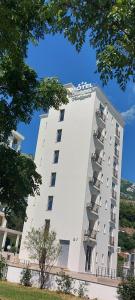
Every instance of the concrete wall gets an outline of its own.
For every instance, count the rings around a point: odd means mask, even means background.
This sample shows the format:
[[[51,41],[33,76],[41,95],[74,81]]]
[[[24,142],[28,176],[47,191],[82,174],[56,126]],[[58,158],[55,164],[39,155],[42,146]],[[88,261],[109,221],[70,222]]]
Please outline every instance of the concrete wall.
[[[86,290],[87,288],[86,294],[90,299],[94,299],[96,298],[99,300],[118,300],[117,291],[117,287],[109,286],[101,284],[88,281],[86,283]],[[20,281],[22,269],[20,268],[9,266],[8,268],[7,277],[7,281],[15,283],[20,283]],[[57,290],[56,277],[56,275],[51,274],[47,286],[50,290]],[[38,287],[38,281],[39,275],[37,271],[33,271],[32,282],[33,286],[34,286]],[[77,289],[79,285],[79,281],[80,280],[76,279],[75,280],[74,288]]]

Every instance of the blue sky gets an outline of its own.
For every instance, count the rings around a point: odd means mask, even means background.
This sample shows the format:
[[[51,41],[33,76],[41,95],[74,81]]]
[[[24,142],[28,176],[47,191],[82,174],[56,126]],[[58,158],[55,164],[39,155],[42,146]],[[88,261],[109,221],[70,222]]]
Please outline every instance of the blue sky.
[[[122,174],[123,177],[135,182],[135,86],[129,82],[126,92],[122,92],[117,84],[113,81],[110,82],[107,87],[103,87],[98,74],[95,74],[96,64],[95,51],[89,47],[89,43],[87,41],[79,54],[76,52],[75,47],[70,44],[62,35],[57,35],[55,36],[48,36],[36,46],[30,45],[29,48],[27,63],[36,70],[38,76],[43,78],[47,76],[57,76],[63,84],[66,83],[71,82],[76,85],[81,82],[84,81],[98,84],[102,89],[112,103],[119,112],[124,112],[124,117],[126,120],[124,135],[123,155]],[[29,125],[19,124],[18,129],[25,137],[22,147],[23,152],[35,154],[36,143],[39,125],[39,113],[36,112],[33,116],[31,123]]]

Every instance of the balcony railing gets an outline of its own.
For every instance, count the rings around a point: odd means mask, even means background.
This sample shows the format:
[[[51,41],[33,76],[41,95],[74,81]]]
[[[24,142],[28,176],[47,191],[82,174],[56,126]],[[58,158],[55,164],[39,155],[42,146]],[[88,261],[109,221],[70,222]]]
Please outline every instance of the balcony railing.
[[[105,124],[106,118],[106,117],[104,113],[102,112],[104,111],[98,110],[96,111],[97,117],[99,117]]]
[[[118,128],[117,127],[115,133],[118,138],[120,138],[120,132]]]
[[[115,146],[114,152],[115,156],[119,158],[119,152],[117,148]]]
[[[97,231],[93,229],[94,230],[89,229],[85,231],[84,234],[84,238],[88,238],[94,240],[96,240]]]
[[[118,179],[118,172],[114,167],[113,170],[113,176]]]
[[[102,159],[97,153],[93,153],[92,156],[92,160],[99,164],[101,167],[102,163]]]
[[[98,130],[94,132],[94,137],[95,135],[97,139],[103,144],[104,142],[104,137],[100,131]]]
[[[99,209],[99,205],[94,202],[91,202],[87,203],[87,208],[91,210],[91,212],[93,212],[97,214]]]
[[[113,212],[111,212],[111,220],[114,224],[116,221],[116,214]]]
[[[114,238],[115,237],[111,236],[109,238],[109,245],[114,246]]]
[[[117,198],[117,194],[115,190],[113,188],[112,191],[112,198],[116,200]]]
[[[93,176],[93,177],[90,181],[94,187],[97,187],[95,188],[100,189],[100,185],[101,183],[99,179],[97,177]]]

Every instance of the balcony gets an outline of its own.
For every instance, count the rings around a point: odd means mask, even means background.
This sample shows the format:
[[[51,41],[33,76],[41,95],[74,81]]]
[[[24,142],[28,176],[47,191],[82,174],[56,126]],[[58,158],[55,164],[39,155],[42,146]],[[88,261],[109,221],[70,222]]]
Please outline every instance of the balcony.
[[[96,131],[94,131],[94,136],[96,139],[96,140],[101,148],[102,146],[103,148],[104,142],[104,137],[100,131],[98,130]]]
[[[99,167],[102,167],[102,159],[99,155],[99,153],[98,155],[95,151],[95,153],[93,153],[91,158],[93,162],[94,161]]]
[[[118,178],[118,172],[114,167],[113,169],[113,175],[117,180]]]
[[[96,113],[97,117],[100,122],[101,123],[103,123],[101,125],[105,126],[106,118],[106,117],[103,111],[99,109],[99,110],[96,111]]]
[[[111,211],[111,222],[115,223],[116,221],[116,214],[115,213]]]
[[[117,200],[117,194],[115,190],[114,189],[113,187],[112,192],[112,198],[115,200]]]
[[[115,247],[114,246],[114,238],[115,237],[111,236],[109,238],[109,246]]]
[[[90,241],[90,240],[94,242],[96,242],[96,239],[97,231],[93,229],[91,229],[93,230],[89,229],[85,231],[84,234],[84,241]]]
[[[94,202],[90,202],[86,204],[87,209],[89,209],[91,213],[93,213],[96,217],[98,215],[99,205]]]
[[[117,148],[115,146],[114,150],[114,154],[118,159],[119,157],[119,152]]]
[[[100,186],[101,182],[97,177],[93,176],[93,177],[90,181],[91,184],[93,188],[94,188],[99,191],[100,191]]]
[[[115,134],[118,139],[120,139],[120,132],[118,128],[116,128]]]

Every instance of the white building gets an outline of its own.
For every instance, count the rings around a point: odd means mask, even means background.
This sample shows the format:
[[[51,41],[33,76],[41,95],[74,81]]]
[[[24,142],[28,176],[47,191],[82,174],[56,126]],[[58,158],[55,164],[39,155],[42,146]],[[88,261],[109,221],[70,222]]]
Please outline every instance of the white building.
[[[123,132],[123,121],[120,115],[111,104],[101,90],[97,87],[90,84],[81,84],[76,88],[71,84],[66,84],[69,96],[69,103],[61,107],[59,111],[50,108],[48,115],[41,115],[40,125],[35,158],[35,162],[42,177],[43,182],[40,191],[40,195],[34,198],[30,197],[27,212],[28,219],[24,226],[20,255],[20,260],[29,259],[29,253],[25,250],[24,241],[28,231],[33,227],[38,228],[45,224],[56,231],[59,240],[62,247],[62,251],[57,263],[58,266],[64,267],[77,272],[108,272],[108,269],[116,269],[117,263],[118,229],[120,188]]]
[[[19,243],[21,236],[22,233],[20,231],[14,230],[10,228],[7,228],[7,221],[5,217],[4,208],[0,203],[0,250],[5,250],[7,238],[15,240],[14,241],[14,245],[18,250]],[[24,139],[24,137],[18,132],[14,130],[12,130],[12,134],[10,135],[8,143],[9,147],[13,149],[18,152],[21,148],[21,144]]]

